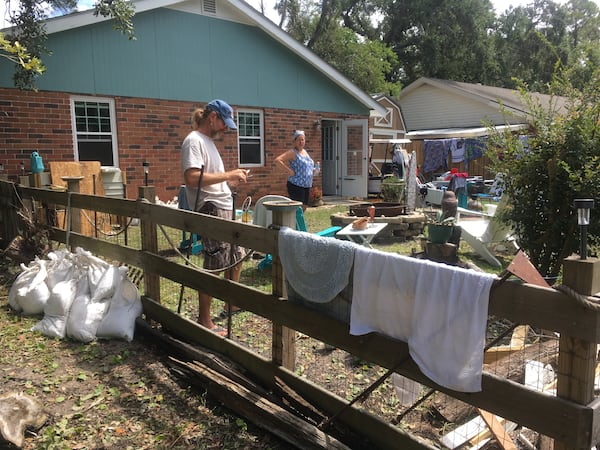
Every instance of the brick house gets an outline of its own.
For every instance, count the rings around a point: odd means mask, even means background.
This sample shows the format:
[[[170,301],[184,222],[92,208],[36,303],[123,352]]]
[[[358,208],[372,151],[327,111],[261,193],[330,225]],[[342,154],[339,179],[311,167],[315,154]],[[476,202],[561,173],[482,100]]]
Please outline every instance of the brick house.
[[[38,92],[17,90],[12,87],[12,65],[0,57],[0,160],[7,175],[13,179],[29,168],[29,156],[36,149],[45,161],[100,161],[103,167],[119,168],[127,181],[126,197],[135,198],[138,186],[145,183],[143,163],[149,162],[148,183],[154,185],[160,199],[165,201],[175,197],[182,182],[180,166],[180,144],[189,131],[191,111],[215,98],[225,99],[233,108],[239,131],[226,133],[219,144],[226,168],[241,167],[251,169],[253,176],[247,185],[239,188],[238,203],[248,194],[256,199],[265,194],[285,194],[285,175],[274,168],[273,159],[290,147],[294,129],[305,129],[308,149],[315,160],[321,161],[321,175],[314,183],[327,195],[367,197],[368,120],[370,116],[384,114],[385,108],[247,4],[241,0],[159,1],[141,0],[135,3],[134,25],[137,39],[130,41],[112,29],[112,23],[87,11],[47,20],[48,47],[53,53],[43,58],[48,71],[36,81]]]

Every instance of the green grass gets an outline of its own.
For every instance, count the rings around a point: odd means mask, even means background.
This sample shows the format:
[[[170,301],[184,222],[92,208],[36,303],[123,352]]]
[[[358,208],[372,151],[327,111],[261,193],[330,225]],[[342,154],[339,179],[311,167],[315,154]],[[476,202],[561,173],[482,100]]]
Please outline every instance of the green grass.
[[[330,207],[308,208],[305,212],[305,219],[308,231],[312,232],[316,232],[331,226],[331,215],[342,212],[348,212],[348,206],[332,206]],[[373,248],[383,251],[395,253],[407,256],[421,252],[420,240],[417,238],[408,240],[394,239],[387,239],[384,241],[373,243]],[[470,247],[465,242],[461,241],[458,251],[458,257],[461,262],[469,262],[475,264],[482,270],[488,273],[499,274],[504,268],[493,267],[477,257]],[[503,267],[506,267],[512,259],[512,254],[497,255],[499,259],[503,262]]]

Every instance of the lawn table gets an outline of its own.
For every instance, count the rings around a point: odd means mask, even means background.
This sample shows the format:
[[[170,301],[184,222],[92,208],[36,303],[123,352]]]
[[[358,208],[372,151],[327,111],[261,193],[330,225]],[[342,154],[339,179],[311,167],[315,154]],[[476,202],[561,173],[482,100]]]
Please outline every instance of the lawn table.
[[[371,243],[375,236],[385,228],[389,223],[377,222],[375,223],[368,223],[367,228],[362,230],[352,228],[352,224],[349,224],[336,233],[336,237],[349,240],[363,245],[372,248]]]

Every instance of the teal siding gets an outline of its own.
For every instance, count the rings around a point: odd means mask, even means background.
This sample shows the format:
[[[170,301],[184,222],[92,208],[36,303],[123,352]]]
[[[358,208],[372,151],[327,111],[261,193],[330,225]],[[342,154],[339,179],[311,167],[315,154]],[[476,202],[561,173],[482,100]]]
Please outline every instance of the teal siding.
[[[136,40],[130,42],[107,22],[49,35],[48,46],[54,53],[44,59],[48,71],[38,80],[37,87],[42,90],[74,92],[82,94],[105,95],[199,101],[222,98],[238,106],[298,109],[353,114],[368,114],[368,108],[352,97],[310,65],[256,27],[210,17],[165,9],[159,9],[135,15]],[[0,86],[12,87],[11,70],[0,60]]]

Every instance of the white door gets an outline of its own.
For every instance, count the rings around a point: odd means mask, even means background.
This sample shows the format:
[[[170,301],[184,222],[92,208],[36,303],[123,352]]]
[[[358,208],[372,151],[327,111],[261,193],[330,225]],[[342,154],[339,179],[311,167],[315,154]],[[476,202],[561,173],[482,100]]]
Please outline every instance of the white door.
[[[323,195],[339,195],[338,188],[338,177],[339,169],[338,165],[339,159],[339,143],[340,143],[338,122],[331,120],[324,120],[322,123],[322,159],[321,164],[322,172]]]
[[[368,121],[364,119],[362,120],[348,120],[342,122],[341,174],[341,184],[340,195],[347,197],[358,197],[363,198],[367,197],[367,185],[368,141]]]

